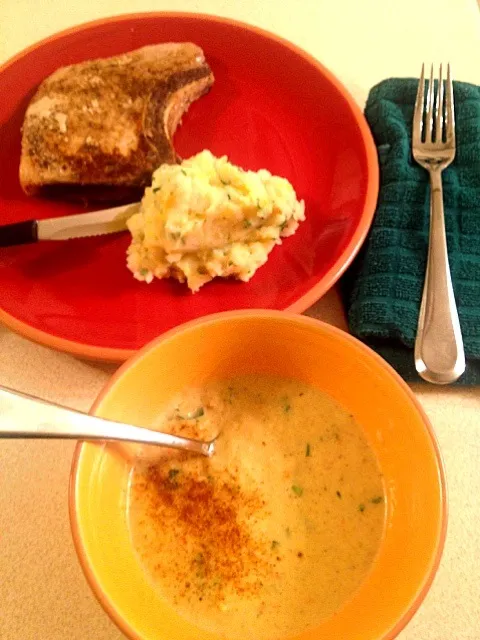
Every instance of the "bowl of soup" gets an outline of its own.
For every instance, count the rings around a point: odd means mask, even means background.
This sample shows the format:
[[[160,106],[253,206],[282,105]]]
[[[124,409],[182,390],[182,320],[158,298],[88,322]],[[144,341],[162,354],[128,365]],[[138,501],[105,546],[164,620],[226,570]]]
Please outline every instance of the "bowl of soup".
[[[128,638],[149,640],[383,640],[396,636],[419,607],[436,573],[444,543],[447,517],[444,471],[431,425],[408,387],[380,357],[350,335],[320,321],[286,312],[242,311],[212,315],[177,328],[151,343],[118,370],[92,407],[93,414],[206,441],[219,434],[214,455],[208,458],[174,450],[127,444],[79,444],[75,453],[70,486],[70,513],[74,542],[85,575],[103,607]]]

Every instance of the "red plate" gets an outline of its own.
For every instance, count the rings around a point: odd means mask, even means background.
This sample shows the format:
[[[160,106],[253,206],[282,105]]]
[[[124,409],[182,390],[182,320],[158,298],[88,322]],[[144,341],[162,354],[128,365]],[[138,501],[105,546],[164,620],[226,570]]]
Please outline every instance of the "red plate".
[[[205,15],[158,13],[129,15],[90,23],[56,35],[22,52],[0,70],[0,167],[0,223],[79,212],[79,206],[25,197],[18,182],[20,129],[26,107],[40,81],[60,66],[93,58],[111,56],[152,43],[191,40],[202,47],[216,77],[212,90],[191,107],[175,137],[176,150],[185,158],[207,147],[216,155],[227,154],[233,163],[254,170],[264,167],[290,180],[300,198],[305,199],[307,219],[294,236],[275,248],[267,262],[248,283],[215,280],[194,295],[175,281],[158,281],[150,285],[135,281],[125,265],[125,252],[129,241],[128,234],[62,242],[51,242],[0,250],[0,320],[10,328],[38,342],[79,356],[120,362],[154,337],[182,322],[214,312],[244,308],[286,309],[303,312],[334,284],[355,255],[371,223],[378,190],[378,168],[373,140],[360,110],[340,82],[317,61],[292,44],[266,32],[244,24]]]

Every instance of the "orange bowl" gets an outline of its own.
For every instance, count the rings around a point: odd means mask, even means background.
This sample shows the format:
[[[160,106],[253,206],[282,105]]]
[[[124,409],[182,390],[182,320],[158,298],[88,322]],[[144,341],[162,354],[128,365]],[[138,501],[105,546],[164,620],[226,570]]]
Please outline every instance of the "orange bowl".
[[[386,484],[387,508],[385,532],[372,569],[352,598],[335,614],[313,629],[296,636],[294,640],[387,640],[396,636],[419,607],[430,586],[438,566],[445,539],[447,516],[444,472],[437,444],[428,420],[409,388],[381,358],[348,334],[316,320],[286,312],[264,311],[238,311],[214,315],[176,328],[147,346],[121,368],[104,389],[91,411],[97,415],[144,426],[150,426],[170,398],[189,385],[200,385],[209,379],[252,373],[274,374],[293,377],[316,386],[329,394],[355,415],[378,459]],[[107,612],[129,638],[147,640],[219,640],[219,636],[200,630],[184,620],[170,608],[153,586],[138,561],[130,541],[126,513],[126,492],[131,460],[123,447],[83,443],[75,451],[70,488],[70,517],[76,549],[90,585]]]

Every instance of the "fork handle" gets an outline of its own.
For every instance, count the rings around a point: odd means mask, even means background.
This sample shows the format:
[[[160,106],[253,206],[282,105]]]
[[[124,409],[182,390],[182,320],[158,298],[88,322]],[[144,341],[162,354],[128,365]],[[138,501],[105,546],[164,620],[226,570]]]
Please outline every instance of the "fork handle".
[[[465,370],[465,358],[461,331],[450,272],[447,248],[444,213],[441,168],[429,169],[431,190],[430,201],[430,226],[428,255],[424,286],[415,345],[415,363],[417,371],[421,377],[430,382],[438,384],[446,384],[456,381]]]

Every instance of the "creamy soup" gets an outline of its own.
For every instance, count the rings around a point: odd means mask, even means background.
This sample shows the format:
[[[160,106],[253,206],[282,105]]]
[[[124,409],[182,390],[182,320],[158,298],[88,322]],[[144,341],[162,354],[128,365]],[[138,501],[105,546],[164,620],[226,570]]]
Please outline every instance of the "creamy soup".
[[[156,463],[140,463],[132,470],[129,493],[129,520],[132,539],[141,563],[165,599],[187,620],[228,640],[271,640],[302,632],[338,610],[355,592],[372,565],[383,532],[385,509],[382,477],[376,459],[354,417],[320,390],[294,380],[265,376],[249,376],[211,383],[200,389],[192,389],[175,399],[159,419],[157,427],[172,433],[208,439],[221,432],[214,457],[208,459],[167,450]]]

